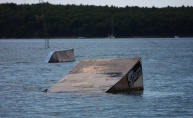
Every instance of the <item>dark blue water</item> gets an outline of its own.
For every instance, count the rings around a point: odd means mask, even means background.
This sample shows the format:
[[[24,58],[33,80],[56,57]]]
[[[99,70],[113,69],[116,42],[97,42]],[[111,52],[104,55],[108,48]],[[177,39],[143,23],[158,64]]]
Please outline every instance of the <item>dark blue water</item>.
[[[44,44],[44,40],[31,39],[27,40],[0,40],[0,117],[71,117],[81,117],[85,118],[96,117],[119,118],[128,117],[193,117],[193,38],[181,38],[177,39],[167,38],[164,39],[160,38],[144,38],[146,39],[139,38],[135,39],[54,39],[50,40],[50,49],[45,49]],[[118,94],[80,93],[44,93],[42,91],[50,87],[64,76],[81,60],[88,59],[111,58],[129,58],[132,57],[141,57],[143,65],[144,89],[143,93]],[[50,51],[68,49],[72,48],[75,49],[76,62],[50,64],[43,62]]]

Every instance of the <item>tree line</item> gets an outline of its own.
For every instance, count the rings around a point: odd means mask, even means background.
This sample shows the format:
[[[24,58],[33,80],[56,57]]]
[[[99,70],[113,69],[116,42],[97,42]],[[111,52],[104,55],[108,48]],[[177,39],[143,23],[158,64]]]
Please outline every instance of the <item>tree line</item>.
[[[112,33],[112,29],[116,37],[173,37],[176,35],[184,37],[189,37],[193,36],[193,7],[186,6],[176,7],[172,7],[158,8],[154,7],[150,8],[144,7],[137,7],[135,6],[131,7],[125,6],[127,7],[103,6],[81,5],[54,5],[47,2],[42,4],[22,4],[18,5],[13,3],[8,3],[0,4],[0,38],[40,38],[47,37],[51,38],[58,37],[107,37],[107,35]],[[36,15],[43,15],[43,20],[36,20]]]

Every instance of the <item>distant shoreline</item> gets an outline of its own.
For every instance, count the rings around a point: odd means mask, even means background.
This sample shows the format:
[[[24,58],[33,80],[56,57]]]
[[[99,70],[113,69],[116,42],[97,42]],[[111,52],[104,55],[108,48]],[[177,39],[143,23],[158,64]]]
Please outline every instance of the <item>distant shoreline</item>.
[[[169,37],[153,37],[143,36],[145,37],[139,36],[135,36],[131,37],[118,37],[114,38],[102,37],[56,37],[44,38],[32,37],[28,38],[30,37],[22,38],[4,38],[6,37],[0,38],[0,40],[4,40],[19,39],[117,39],[132,38],[193,38],[193,36],[189,36],[177,37],[173,36],[175,37],[167,36]]]
[[[42,4],[33,4],[29,5],[25,4],[19,5],[12,3],[0,4],[1,13],[0,16],[1,17],[0,22],[1,26],[0,33],[0,39],[37,39],[47,37],[50,39],[58,38],[63,39],[80,38],[78,39],[91,38],[107,38],[108,36],[113,34],[117,38],[162,38],[169,37],[173,38],[184,37],[193,37],[193,24],[192,22],[193,16],[189,14],[193,14],[193,7],[186,6],[177,7],[154,8],[156,7],[149,8],[143,7],[144,8],[134,7],[136,6],[131,7],[119,8],[117,7],[81,5],[80,6],[74,5],[53,5],[47,2]]]

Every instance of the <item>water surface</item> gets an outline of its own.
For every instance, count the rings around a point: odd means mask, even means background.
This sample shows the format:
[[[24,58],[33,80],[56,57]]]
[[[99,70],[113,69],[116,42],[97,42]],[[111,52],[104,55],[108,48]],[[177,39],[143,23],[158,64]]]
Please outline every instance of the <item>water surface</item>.
[[[37,39],[19,40],[0,40],[0,72],[0,117],[71,117],[85,117],[83,118],[98,117],[120,118],[127,117],[192,117],[193,115],[192,109],[193,109],[193,60],[193,38],[181,38],[177,39],[171,38],[132,38],[128,39],[50,39],[50,49],[45,49],[44,44],[44,40]],[[144,81],[144,91],[141,93],[121,94],[116,94],[76,93],[62,93],[58,94],[54,93],[44,93],[42,91],[50,87],[64,76],[81,60],[87,59],[120,58],[131,58],[133,57],[141,57],[142,61]],[[50,64],[43,62],[50,51],[68,49],[75,48],[76,62]]]

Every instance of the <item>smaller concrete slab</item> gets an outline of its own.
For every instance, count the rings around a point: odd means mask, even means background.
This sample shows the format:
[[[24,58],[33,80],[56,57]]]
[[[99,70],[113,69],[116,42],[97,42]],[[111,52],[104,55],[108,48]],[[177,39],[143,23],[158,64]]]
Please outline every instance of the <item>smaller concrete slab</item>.
[[[142,91],[143,89],[143,80],[142,71],[141,58],[125,58],[123,59],[106,59],[88,60],[84,60],[79,62],[69,73],[69,74],[62,79],[54,85],[49,89],[48,88],[48,92],[101,92],[116,93],[123,92],[138,91]]]
[[[74,53],[74,49],[69,49],[69,50],[55,51],[50,52],[47,57],[46,56],[45,62],[50,63],[66,62],[76,61],[75,60]]]

